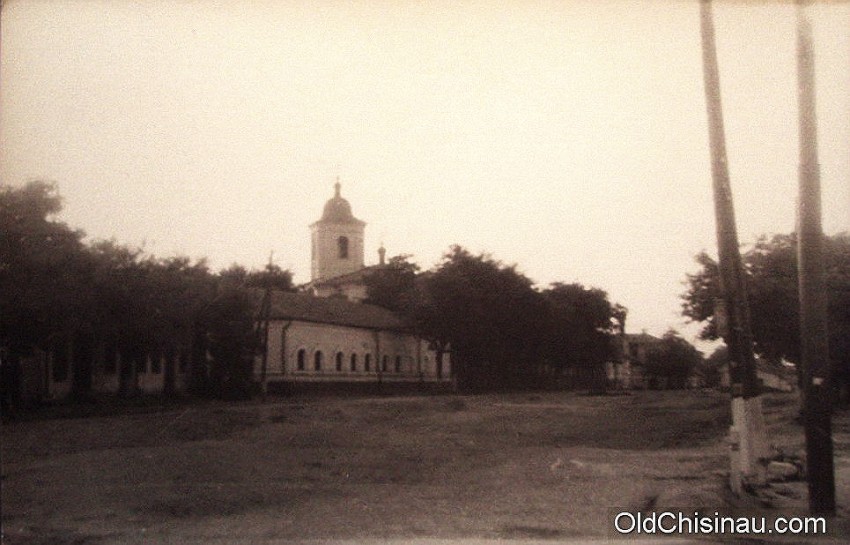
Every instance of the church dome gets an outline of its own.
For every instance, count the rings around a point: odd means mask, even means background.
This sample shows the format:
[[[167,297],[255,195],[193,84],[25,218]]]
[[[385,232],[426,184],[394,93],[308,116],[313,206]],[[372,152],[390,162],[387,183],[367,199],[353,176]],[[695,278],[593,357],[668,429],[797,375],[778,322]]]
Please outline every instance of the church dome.
[[[334,197],[328,200],[325,205],[323,211],[320,221],[331,223],[361,223],[353,215],[350,203],[340,195],[340,185],[338,181],[335,185],[335,193]]]

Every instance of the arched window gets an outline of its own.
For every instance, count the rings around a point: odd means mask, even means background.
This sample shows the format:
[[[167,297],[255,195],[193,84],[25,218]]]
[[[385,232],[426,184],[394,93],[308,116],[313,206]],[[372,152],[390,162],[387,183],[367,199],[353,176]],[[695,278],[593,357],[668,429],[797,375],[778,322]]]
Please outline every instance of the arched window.
[[[364,371],[366,372],[370,372],[371,370],[371,354],[367,353],[364,357]]]
[[[342,371],[343,363],[343,353],[341,352],[337,352],[336,354],[335,361],[336,371],[340,372]]]
[[[306,352],[303,348],[298,350],[297,355],[297,371],[304,371],[306,364]]]
[[[401,356],[396,356],[395,361],[395,372],[398,373],[401,371],[401,364],[402,360]]]
[[[382,363],[381,368],[382,372],[387,372],[388,370],[388,356],[384,355],[382,359]]]
[[[349,256],[349,242],[348,238],[344,236],[340,236],[337,241],[338,245],[338,257],[341,259],[347,259]]]
[[[357,370],[357,357],[356,353],[352,353],[350,357],[350,371],[352,372],[356,372]]]
[[[314,368],[316,371],[320,371],[322,367],[322,362],[323,356],[322,352],[317,350],[315,353],[314,358]]]

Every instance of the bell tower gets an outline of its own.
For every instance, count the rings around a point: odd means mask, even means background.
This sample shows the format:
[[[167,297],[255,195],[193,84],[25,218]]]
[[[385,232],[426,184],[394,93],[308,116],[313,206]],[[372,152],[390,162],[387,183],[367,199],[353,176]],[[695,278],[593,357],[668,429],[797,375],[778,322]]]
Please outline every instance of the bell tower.
[[[334,196],[326,202],[321,219],[310,225],[311,235],[311,282],[319,281],[357,271],[364,267],[364,230],[366,223],[353,216],[349,202],[341,196],[341,186],[337,178]]]

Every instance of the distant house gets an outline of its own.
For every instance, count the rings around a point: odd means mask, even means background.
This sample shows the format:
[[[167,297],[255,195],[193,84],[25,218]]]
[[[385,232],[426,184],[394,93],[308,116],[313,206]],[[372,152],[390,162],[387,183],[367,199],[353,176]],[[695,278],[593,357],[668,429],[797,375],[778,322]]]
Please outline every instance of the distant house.
[[[756,356],[756,373],[759,386],[763,392],[768,391],[789,392],[794,391],[797,387],[797,376],[795,367],[781,363],[774,364],[767,361],[766,359]],[[728,364],[722,366],[721,371],[721,388],[729,389],[731,384],[731,379]]]
[[[141,354],[132,361],[132,365],[123,365],[121,355],[114,346],[100,345],[82,357],[91,358],[91,390],[95,392],[114,393],[119,391],[123,384],[140,393],[153,394],[163,393],[170,380],[175,391],[184,391],[189,380],[188,349],[172,355],[149,353]],[[67,397],[73,389],[75,360],[84,346],[70,342],[54,342],[50,351],[34,350],[33,354],[22,359],[21,398],[25,401],[59,399]]]
[[[796,369],[793,365],[782,363],[771,363],[763,358],[756,356],[756,372],[759,385],[762,391],[770,391],[789,392],[794,391],[797,387],[797,378]],[[731,389],[731,378],[728,363],[720,366],[720,388],[726,390]]]
[[[790,392],[796,390],[797,380],[796,369],[791,365],[786,365],[782,363],[773,364],[762,358],[757,358],[757,376],[763,391],[771,391]]]
[[[645,370],[648,350],[659,343],[661,339],[648,334],[645,331],[639,334],[621,334],[622,351],[619,361],[610,362],[606,369],[609,381],[614,387],[624,389],[639,389],[648,387]]]

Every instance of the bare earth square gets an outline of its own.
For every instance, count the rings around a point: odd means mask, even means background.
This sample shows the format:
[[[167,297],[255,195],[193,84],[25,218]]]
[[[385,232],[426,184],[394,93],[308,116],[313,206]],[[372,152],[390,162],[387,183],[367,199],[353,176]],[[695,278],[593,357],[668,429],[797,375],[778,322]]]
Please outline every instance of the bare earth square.
[[[621,396],[584,396],[572,393],[513,394],[470,396],[279,398],[263,402],[195,404],[155,413],[9,423],[3,427],[3,543],[250,543],[300,539],[490,538],[527,539],[614,538],[613,516],[620,511],[673,510],[711,512],[731,509],[725,483],[727,448],[723,439],[729,424],[728,396],[710,391],[650,391]],[[802,429],[789,426],[794,396],[777,396],[765,405],[772,433],[794,448],[802,439]],[[847,509],[846,458],[837,458],[840,509]],[[837,454],[848,451],[846,417],[837,423]]]

